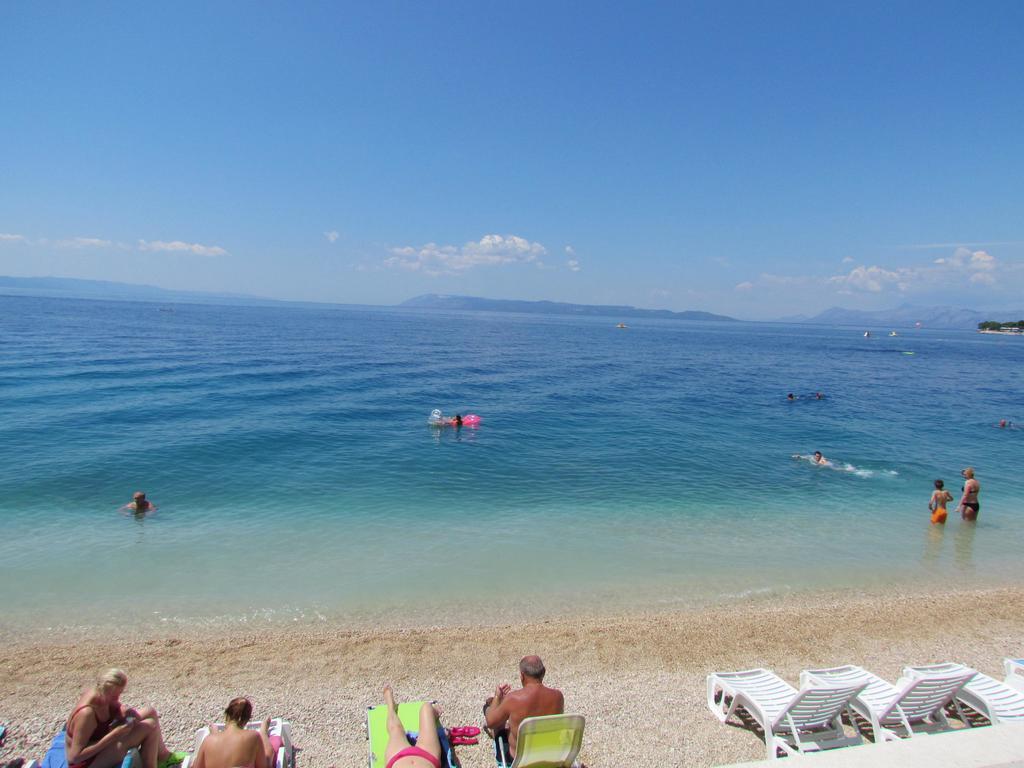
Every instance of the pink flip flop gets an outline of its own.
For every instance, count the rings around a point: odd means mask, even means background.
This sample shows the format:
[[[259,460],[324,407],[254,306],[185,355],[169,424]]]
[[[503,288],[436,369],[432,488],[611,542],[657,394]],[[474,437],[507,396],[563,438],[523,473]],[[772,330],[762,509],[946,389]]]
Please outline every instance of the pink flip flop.
[[[453,746],[474,745],[479,743],[476,737],[452,736],[450,742]]]
[[[480,728],[473,726],[452,727],[449,732],[452,737],[476,737],[481,733]]]

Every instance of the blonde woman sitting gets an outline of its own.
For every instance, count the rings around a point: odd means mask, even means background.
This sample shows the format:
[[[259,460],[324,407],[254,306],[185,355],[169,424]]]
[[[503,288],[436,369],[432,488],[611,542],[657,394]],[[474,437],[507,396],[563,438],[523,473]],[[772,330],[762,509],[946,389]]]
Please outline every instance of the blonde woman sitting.
[[[114,768],[119,765],[129,750],[136,748],[140,750],[143,768],[161,768],[182,762],[185,753],[171,753],[164,744],[157,711],[148,705],[138,710],[127,707],[119,701],[127,683],[127,674],[119,669],[110,669],[98,678],[97,685],[83,693],[66,723],[66,756],[69,768]]]
[[[252,715],[252,704],[245,697],[237,697],[230,702],[225,710],[225,726],[223,732],[212,725],[210,734],[204,738],[190,768],[273,768],[276,755],[283,742],[279,736],[269,734],[270,717],[262,721],[259,731],[245,729]]]

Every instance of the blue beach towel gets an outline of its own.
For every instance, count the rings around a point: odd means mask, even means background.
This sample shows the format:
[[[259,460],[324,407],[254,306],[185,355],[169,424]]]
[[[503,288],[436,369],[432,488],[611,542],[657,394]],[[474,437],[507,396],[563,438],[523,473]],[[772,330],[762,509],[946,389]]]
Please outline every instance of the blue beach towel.
[[[66,739],[66,735],[65,731],[61,731],[54,738],[41,764],[41,768],[68,768],[65,749]],[[138,752],[133,749],[128,752],[121,765],[121,768],[137,768],[141,763],[137,762]]]

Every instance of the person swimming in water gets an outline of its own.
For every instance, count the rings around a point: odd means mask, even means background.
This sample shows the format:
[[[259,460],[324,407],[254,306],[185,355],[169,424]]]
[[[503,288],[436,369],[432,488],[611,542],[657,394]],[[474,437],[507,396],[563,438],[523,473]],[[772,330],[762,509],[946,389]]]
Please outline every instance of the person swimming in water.
[[[138,515],[142,515],[156,511],[157,507],[150,501],[146,497],[146,492],[138,491],[133,494],[132,501],[122,507],[126,512]]]
[[[792,459],[808,459],[813,463],[820,466],[832,466],[832,463],[822,455],[821,451],[815,451],[813,455],[809,457],[801,454],[793,454]]]
[[[453,417],[444,417],[439,409],[435,409],[428,420],[429,424],[436,427],[452,426],[458,428],[463,427],[463,418],[459,412]]]
[[[793,393],[788,393],[787,396],[787,400],[790,401],[794,401],[797,399]]]

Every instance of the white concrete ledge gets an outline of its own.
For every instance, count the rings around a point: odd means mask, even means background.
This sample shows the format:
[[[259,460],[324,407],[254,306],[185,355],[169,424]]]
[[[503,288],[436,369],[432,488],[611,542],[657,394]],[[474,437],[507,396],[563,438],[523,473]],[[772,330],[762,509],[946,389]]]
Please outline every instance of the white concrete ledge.
[[[890,768],[932,768],[948,766],[958,768],[1024,768],[1024,724],[988,726],[920,736],[895,742],[876,744],[868,742],[861,746],[836,749],[799,756],[735,764],[721,768],[751,768],[772,766],[776,768]]]

